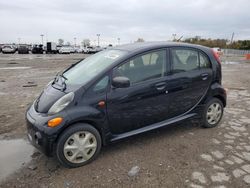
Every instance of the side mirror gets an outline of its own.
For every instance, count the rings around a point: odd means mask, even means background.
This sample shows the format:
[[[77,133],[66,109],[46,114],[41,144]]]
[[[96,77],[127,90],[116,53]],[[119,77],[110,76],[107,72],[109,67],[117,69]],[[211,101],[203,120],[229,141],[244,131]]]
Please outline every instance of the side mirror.
[[[112,86],[114,86],[116,88],[126,88],[130,86],[130,82],[129,78],[125,77],[114,77],[112,81]]]

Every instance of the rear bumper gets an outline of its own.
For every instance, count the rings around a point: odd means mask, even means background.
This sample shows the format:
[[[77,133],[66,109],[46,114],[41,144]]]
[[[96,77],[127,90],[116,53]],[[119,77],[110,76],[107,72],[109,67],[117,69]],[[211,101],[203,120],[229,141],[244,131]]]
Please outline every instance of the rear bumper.
[[[52,156],[54,151],[55,146],[57,137],[58,137],[60,130],[66,123],[64,116],[65,117],[66,117],[65,113],[61,113],[56,115],[57,116],[50,116],[43,114],[37,113],[35,110],[33,104],[28,110],[26,113],[26,117],[27,133],[28,139],[32,145],[42,152],[46,155],[48,156]],[[64,119],[62,123],[58,127],[52,128],[48,127],[47,124],[48,121],[53,118],[57,117],[59,116],[64,118]]]

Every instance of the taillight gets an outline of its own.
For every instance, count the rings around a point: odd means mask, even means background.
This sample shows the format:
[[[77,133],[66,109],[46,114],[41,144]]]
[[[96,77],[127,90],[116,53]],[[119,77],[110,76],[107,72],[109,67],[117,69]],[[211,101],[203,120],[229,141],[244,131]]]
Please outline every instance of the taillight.
[[[214,50],[212,48],[212,51],[213,55],[218,63],[221,64],[220,58],[218,53]]]

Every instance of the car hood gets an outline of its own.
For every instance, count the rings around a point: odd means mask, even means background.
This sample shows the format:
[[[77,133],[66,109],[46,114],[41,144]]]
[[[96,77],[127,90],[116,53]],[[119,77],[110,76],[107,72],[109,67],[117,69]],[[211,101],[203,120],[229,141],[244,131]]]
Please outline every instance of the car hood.
[[[35,102],[34,106],[36,111],[40,113],[47,113],[53,104],[59,99],[67,93],[64,92],[54,88],[50,85],[47,87],[46,87]]]

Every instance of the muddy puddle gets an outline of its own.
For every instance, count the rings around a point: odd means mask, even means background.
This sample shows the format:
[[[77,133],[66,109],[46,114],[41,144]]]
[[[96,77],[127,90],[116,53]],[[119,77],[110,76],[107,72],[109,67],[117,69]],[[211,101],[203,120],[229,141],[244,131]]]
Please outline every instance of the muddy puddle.
[[[4,180],[5,178],[19,169],[23,166],[27,164],[32,159],[31,156],[33,153],[34,147],[29,144],[27,140],[20,139],[17,139],[13,140],[0,140],[0,146],[1,150],[0,155],[0,182]]]

